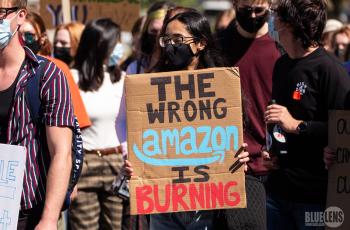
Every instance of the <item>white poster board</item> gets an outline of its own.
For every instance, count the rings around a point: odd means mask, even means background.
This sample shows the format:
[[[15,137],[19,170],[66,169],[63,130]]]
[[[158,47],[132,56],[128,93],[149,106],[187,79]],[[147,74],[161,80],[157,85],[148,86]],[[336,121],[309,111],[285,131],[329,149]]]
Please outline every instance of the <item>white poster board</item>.
[[[26,148],[21,146],[8,145],[0,144],[0,230],[13,230],[17,229],[17,223],[19,212],[21,197],[22,190],[23,186],[23,180],[26,158]]]

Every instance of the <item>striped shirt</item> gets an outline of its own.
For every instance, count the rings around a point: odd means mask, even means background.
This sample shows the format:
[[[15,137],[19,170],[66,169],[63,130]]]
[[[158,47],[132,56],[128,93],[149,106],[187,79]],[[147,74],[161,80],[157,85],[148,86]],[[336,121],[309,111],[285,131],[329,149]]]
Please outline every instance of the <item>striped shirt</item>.
[[[25,91],[28,79],[34,76],[35,72],[43,62],[42,60],[39,61],[32,51],[25,47],[25,59],[19,74],[18,81],[16,85],[13,103],[10,109],[10,113],[7,134],[7,144],[26,146],[27,150],[26,164],[23,182],[23,187],[21,205],[22,210],[32,208],[44,202],[45,198],[46,182],[48,170],[50,163],[50,155],[48,149],[45,132],[45,127],[35,127],[26,101]],[[40,90],[41,104],[43,112],[43,123],[48,126],[69,127],[73,127],[74,116],[70,93],[66,79],[61,70],[53,63],[50,62],[45,68],[43,76],[40,83]]]

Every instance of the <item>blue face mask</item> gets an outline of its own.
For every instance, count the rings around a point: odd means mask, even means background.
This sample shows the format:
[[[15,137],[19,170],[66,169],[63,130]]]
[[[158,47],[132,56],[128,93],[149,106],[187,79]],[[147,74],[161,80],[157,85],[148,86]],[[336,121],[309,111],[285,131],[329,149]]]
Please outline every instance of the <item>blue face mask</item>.
[[[278,43],[280,42],[279,35],[279,33],[276,29],[275,31],[274,21],[274,17],[271,13],[268,21],[268,31],[271,38]]]
[[[111,54],[109,59],[108,66],[112,66],[119,65],[120,63],[120,61],[124,54],[124,49],[122,44],[120,43],[118,43],[115,47]]]
[[[9,43],[14,34],[16,33],[19,27],[18,25],[16,29],[12,34],[10,25],[12,20],[19,14],[17,13],[13,18],[9,19],[3,19],[1,24],[0,22],[0,50],[4,49]]]

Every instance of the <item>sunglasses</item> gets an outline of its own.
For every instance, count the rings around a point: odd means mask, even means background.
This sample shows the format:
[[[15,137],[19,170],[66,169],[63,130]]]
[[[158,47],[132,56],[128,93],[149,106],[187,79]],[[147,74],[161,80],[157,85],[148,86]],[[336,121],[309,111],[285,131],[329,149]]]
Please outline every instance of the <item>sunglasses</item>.
[[[247,15],[252,15],[250,14],[254,13],[258,16],[260,16],[264,14],[268,11],[268,8],[262,7],[241,7],[237,9],[239,10],[239,11]]]

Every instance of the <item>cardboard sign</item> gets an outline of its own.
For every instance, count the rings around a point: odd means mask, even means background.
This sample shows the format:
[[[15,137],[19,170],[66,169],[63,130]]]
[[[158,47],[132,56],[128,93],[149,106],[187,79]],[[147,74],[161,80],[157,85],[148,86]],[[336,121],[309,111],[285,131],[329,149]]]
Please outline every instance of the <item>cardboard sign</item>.
[[[7,229],[11,230],[17,229],[17,223],[18,219],[21,196],[23,185],[23,179],[25,167],[26,157],[26,148],[20,146],[8,145],[0,144],[0,229]]]
[[[135,21],[139,18],[140,8],[139,0],[70,0],[71,12],[71,20],[81,22],[85,24],[90,20],[105,17],[111,18],[112,20],[120,25],[123,31],[130,31]],[[42,17],[46,24],[47,28],[53,28],[60,24],[62,24],[63,20],[62,7],[61,0],[40,0],[40,13]]]
[[[242,143],[242,116],[240,82],[238,68],[214,68],[212,69],[144,74],[128,76],[125,81],[126,97],[129,158],[134,168],[135,176],[130,179],[130,186],[131,214],[165,213],[170,212],[235,208],[245,208],[246,204],[244,170],[242,166],[232,174],[229,167],[236,161],[235,155]]]
[[[342,229],[346,230],[350,229],[350,111],[329,111],[329,145],[331,148],[336,150],[336,163],[329,168],[328,177],[328,187],[327,208],[331,207],[333,213],[330,218],[328,214],[328,220],[325,219],[326,226],[332,229],[339,225],[338,230]],[[326,217],[328,212],[326,209]]]

